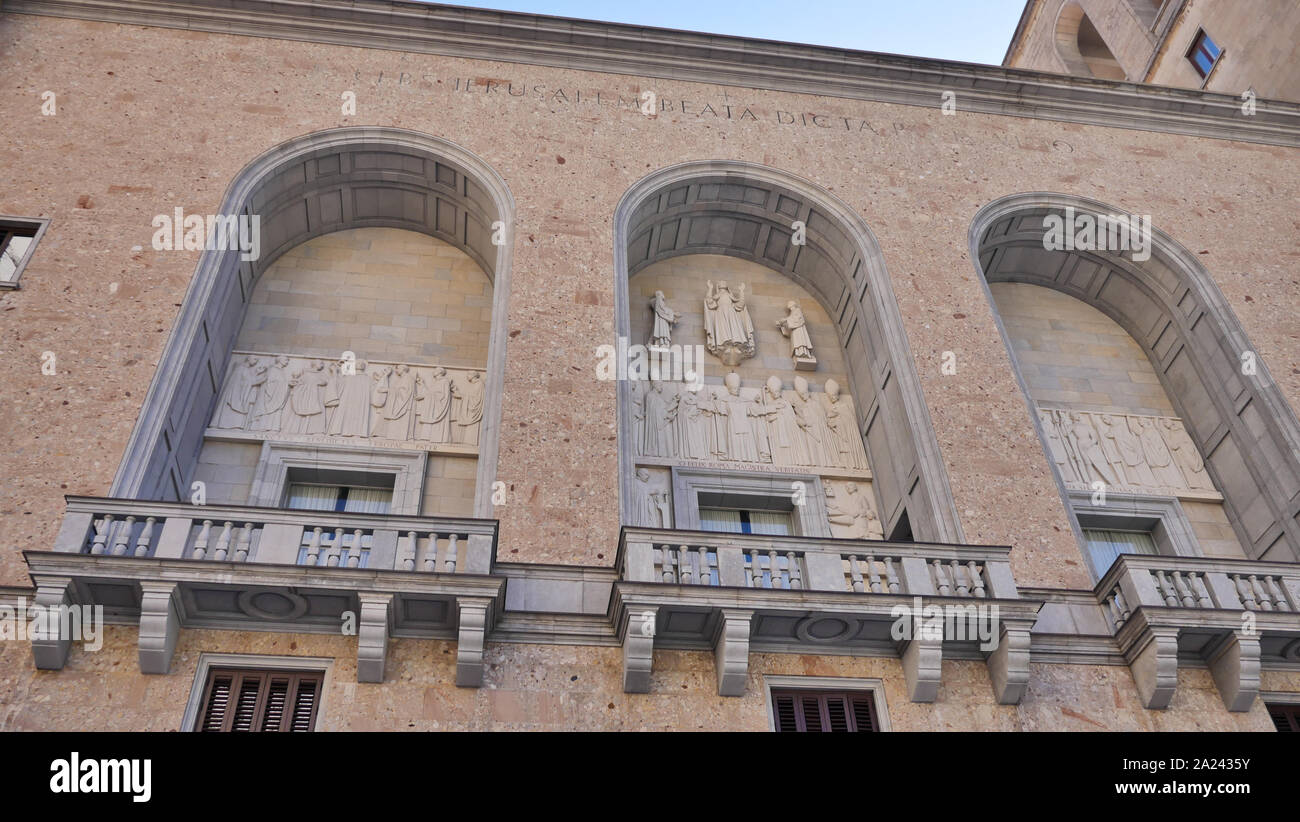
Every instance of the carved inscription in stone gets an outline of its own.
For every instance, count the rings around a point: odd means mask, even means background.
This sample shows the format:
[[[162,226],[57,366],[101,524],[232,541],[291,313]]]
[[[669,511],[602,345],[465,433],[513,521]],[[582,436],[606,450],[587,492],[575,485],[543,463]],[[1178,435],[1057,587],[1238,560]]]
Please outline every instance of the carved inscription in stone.
[[[484,402],[483,374],[480,370],[369,362],[362,359],[332,362],[317,358],[236,352],[208,432],[209,437],[352,444],[363,439],[373,445],[459,453],[477,453]]]
[[[1102,481],[1112,490],[1127,492],[1220,499],[1205,468],[1203,460],[1179,418],[1081,411],[1060,408],[1039,407],[1038,412],[1046,439],[1046,449],[1069,488],[1090,488],[1094,482]]]

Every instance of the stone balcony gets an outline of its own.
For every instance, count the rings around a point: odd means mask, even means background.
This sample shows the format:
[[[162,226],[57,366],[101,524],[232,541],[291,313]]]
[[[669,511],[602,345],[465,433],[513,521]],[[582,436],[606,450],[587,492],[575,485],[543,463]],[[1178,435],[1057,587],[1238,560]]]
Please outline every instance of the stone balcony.
[[[140,669],[147,673],[168,673],[179,630],[184,627],[331,633],[354,631],[358,639],[358,680],[375,682],[383,679],[388,636],[451,638],[458,640],[457,684],[476,687],[482,680],[484,639],[504,601],[505,578],[493,575],[498,523],[487,520],[326,512],[243,506],[204,505],[68,496],[66,513],[52,552],[25,552],[39,606],[102,605],[106,622],[139,622]],[[69,651],[68,637],[34,640],[33,649],[37,668],[62,669]]]
[[[1121,555],[1094,589],[1147,708],[1166,708],[1174,696],[1179,662],[1203,661],[1209,667],[1228,711],[1248,711],[1259,691],[1261,662],[1300,663],[1300,564],[1215,558]]]
[[[927,702],[937,699],[943,657],[986,659],[997,700],[1005,705],[1020,702],[1028,680],[1030,632],[1042,602],[1020,598],[1008,561],[1010,548],[737,534],[624,527],[621,535],[612,613],[624,654],[624,689],[630,693],[650,690],[653,648],[714,650],[720,695],[743,695],[747,680],[749,652],[770,652],[899,656],[912,701]]]

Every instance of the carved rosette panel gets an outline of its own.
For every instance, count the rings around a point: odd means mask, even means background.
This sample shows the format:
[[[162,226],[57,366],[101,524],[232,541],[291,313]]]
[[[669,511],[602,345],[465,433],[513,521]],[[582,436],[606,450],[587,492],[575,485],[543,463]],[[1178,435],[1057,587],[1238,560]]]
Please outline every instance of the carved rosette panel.
[[[867,479],[871,478],[852,399],[843,393],[792,390],[739,386],[734,391],[723,385],[704,385],[694,389],[690,383],[649,381],[633,383],[633,452],[640,461],[661,464],[781,471],[804,469],[807,473]]]
[[[212,438],[266,440],[354,445],[362,442],[374,446],[477,455],[482,422],[485,382],[484,370],[351,359],[330,360],[303,356],[238,351],[233,353],[218,405],[206,434]]]
[[[1211,500],[1222,500],[1206,470],[1203,459],[1179,418],[1132,414],[1094,412],[1039,406],[1038,413],[1045,437],[1048,456],[1056,465],[1069,489],[1090,490],[1095,482],[1103,482],[1110,491]]]

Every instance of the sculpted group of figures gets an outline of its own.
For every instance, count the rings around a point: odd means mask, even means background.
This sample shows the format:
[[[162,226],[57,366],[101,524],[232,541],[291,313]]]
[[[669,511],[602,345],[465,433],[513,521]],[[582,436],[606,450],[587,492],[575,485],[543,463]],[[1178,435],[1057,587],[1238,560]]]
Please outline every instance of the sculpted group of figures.
[[[637,456],[645,457],[766,463],[778,466],[819,466],[853,470],[867,470],[867,462],[851,400],[834,380],[827,380],[823,393],[813,393],[804,377],[795,377],[793,390],[784,390],[780,377],[770,376],[762,389],[742,388],[738,373],[727,373],[723,386],[707,385],[692,390],[691,384],[662,382],[634,383],[634,442]]]
[[[370,366],[364,359],[331,361],[282,355],[273,356],[239,355],[227,380],[212,428],[284,435],[316,435],[477,445],[483,410],[484,385],[480,371],[460,371],[454,379],[443,366],[415,367],[406,364]]]
[[[745,284],[740,283],[733,290],[725,280],[715,284],[710,279],[707,283],[703,307],[706,350],[732,368],[756,353],[755,329],[746,303]],[[777,327],[791,342],[791,356],[798,370],[815,370],[817,361],[814,355],[806,319],[797,301],[786,303],[787,315],[776,323]],[[670,307],[662,291],[656,291],[650,302],[652,325],[649,343],[652,348],[667,348],[671,346],[672,327],[680,320],[681,314]]]
[[[1099,480],[1112,487],[1168,491],[1213,491],[1214,487],[1206,471],[1202,458],[1179,418],[1072,411],[1064,409],[1040,408],[1038,412],[1047,438],[1049,452],[1066,482],[1089,485]]]

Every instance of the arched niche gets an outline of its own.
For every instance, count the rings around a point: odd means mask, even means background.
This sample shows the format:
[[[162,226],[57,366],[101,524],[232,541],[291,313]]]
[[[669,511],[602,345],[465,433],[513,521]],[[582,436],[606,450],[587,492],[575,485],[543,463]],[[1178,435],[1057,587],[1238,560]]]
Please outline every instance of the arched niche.
[[[490,487],[496,464],[505,346],[504,327],[509,288],[511,243],[492,244],[493,222],[511,225],[515,203],[503,180],[482,159],[446,140],[409,130],[373,127],[352,127],[315,132],[286,142],[257,157],[233,179],[221,203],[220,214],[260,216],[261,252],[257,260],[241,261],[239,249],[203,251],[110,491],[113,497],[171,500],[189,498],[189,483],[245,309],[258,277],[286,251],[320,235],[351,228],[388,227],[416,231],[450,242],[476,262],[492,281],[493,302],[475,509],[477,516],[491,516]]]
[[[614,213],[616,334],[629,335],[629,277],[655,262],[686,254],[720,254],[752,261],[785,275],[819,301],[833,321],[842,352],[873,477],[879,515],[887,537],[907,533],[921,541],[962,542],[962,533],[901,320],[877,242],[863,220],[842,202],[809,182],[777,170],[744,162],[700,161],[667,167],[639,181],[625,194]],[[632,388],[627,380],[618,383],[622,521],[628,521],[634,467],[631,414]],[[806,225],[806,245],[791,243],[792,224],[798,220]],[[780,333],[774,329],[758,329],[758,333]]]
[[[1107,251],[1057,251],[1044,248],[1045,215],[1063,216],[1066,208],[1093,217],[1128,214],[1091,199],[1052,193],[1025,193],[1002,198],[979,210],[970,228],[969,244],[993,312],[998,311],[987,283],[1014,282],[1045,286],[1080,300],[1111,318],[1141,346],[1224,498],[1224,508],[1246,554],[1252,559],[1300,561],[1300,424],[1211,277],[1190,252],[1156,228],[1151,229],[1150,259],[1135,262],[1130,254]],[[1035,408],[1008,335],[999,318],[998,323],[1030,411]],[[1082,539],[1060,471],[1052,470],[1078,536]],[[1243,353],[1255,364],[1255,374],[1243,374]],[[1045,433],[1036,413],[1030,413],[1041,439]]]
[[[1062,5],[1057,17],[1055,32],[1056,52],[1070,74],[1079,76],[1121,80],[1126,79],[1125,71],[1111,52],[1104,39],[1078,1],[1072,0]]]

